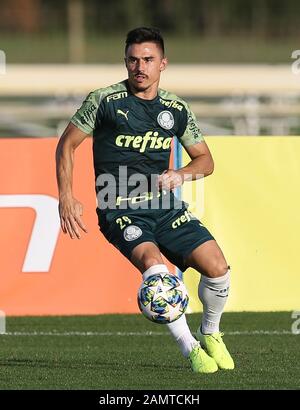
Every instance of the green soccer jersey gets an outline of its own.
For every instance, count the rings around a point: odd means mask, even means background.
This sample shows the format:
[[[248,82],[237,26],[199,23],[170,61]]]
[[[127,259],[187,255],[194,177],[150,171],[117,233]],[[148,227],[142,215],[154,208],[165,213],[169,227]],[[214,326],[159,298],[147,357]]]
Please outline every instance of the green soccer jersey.
[[[95,174],[96,179],[102,174],[109,174],[114,177],[118,188],[125,182],[120,180],[120,167],[124,170],[126,166],[126,176],[127,180],[134,174],[144,174],[148,179],[152,175],[161,173],[169,167],[169,161],[172,140],[175,135],[184,147],[203,141],[203,137],[198,127],[195,116],[185,102],[175,95],[158,88],[158,95],[152,100],[141,99],[131,93],[127,80],[108,87],[95,90],[89,94],[80,108],[71,119],[72,123],[85,133],[93,135],[93,151]]]

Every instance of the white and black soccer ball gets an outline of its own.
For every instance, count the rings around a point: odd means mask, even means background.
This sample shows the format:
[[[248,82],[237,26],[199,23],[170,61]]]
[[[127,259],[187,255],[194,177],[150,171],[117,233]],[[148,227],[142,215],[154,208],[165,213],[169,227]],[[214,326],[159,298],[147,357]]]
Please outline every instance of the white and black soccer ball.
[[[138,291],[138,307],[146,318],[154,322],[164,324],[173,322],[181,317],[187,309],[189,298],[186,288],[182,280],[173,274],[168,273],[152,274],[145,280],[142,283]]]

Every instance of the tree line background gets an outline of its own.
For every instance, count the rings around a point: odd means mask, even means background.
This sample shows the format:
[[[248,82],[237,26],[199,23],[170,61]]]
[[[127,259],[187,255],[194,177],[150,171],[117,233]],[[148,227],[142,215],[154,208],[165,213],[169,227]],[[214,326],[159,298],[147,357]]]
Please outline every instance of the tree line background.
[[[34,60],[34,55],[43,62],[43,46],[38,42],[47,38],[50,43],[43,43],[51,47],[51,41],[56,41],[53,50],[57,47],[56,51],[51,56],[55,59],[60,60],[69,47],[64,43],[71,32],[78,44],[78,48],[83,47],[84,51],[78,60],[89,61],[88,55],[93,52],[87,50],[89,40],[92,44],[97,38],[101,43],[106,37],[124,38],[127,31],[134,27],[145,25],[159,27],[167,38],[188,39],[195,41],[206,41],[210,39],[231,39],[232,49],[236,48],[233,39],[239,40],[243,39],[246,46],[255,48],[255,42],[260,41],[266,43],[274,48],[274,56],[277,55],[274,47],[288,43],[293,47],[300,48],[296,43],[300,35],[300,0],[295,0],[143,0],[0,0],[0,49],[9,48],[13,61],[22,58],[22,51],[26,50],[26,39],[31,41],[30,54]],[[182,53],[179,39],[178,45],[177,60]],[[109,58],[109,53],[100,55],[101,58]],[[205,46],[201,57],[206,55]],[[237,59],[242,57],[237,53]],[[257,50],[260,55],[264,52]],[[108,43],[110,47],[114,43]],[[282,61],[282,57],[277,61]]]

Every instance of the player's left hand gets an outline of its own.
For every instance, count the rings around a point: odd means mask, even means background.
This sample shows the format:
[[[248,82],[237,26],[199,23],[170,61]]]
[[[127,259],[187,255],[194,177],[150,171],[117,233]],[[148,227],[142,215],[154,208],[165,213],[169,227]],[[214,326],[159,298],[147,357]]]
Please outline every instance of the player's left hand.
[[[184,179],[182,175],[178,172],[172,169],[169,169],[165,171],[160,175],[159,174],[157,182],[158,184],[158,188],[161,189],[172,190],[182,185],[184,181]]]

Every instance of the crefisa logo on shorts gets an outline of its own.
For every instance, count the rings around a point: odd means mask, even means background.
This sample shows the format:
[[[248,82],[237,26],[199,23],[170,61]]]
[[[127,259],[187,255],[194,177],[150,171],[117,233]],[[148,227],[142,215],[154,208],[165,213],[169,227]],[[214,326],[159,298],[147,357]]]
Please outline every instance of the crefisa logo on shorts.
[[[171,129],[174,125],[174,119],[173,115],[170,111],[164,110],[158,114],[157,121],[159,125],[163,128],[168,130]]]
[[[131,225],[127,227],[124,232],[124,239],[127,241],[132,241],[136,239],[142,235],[142,230],[138,227],[134,225]]]

